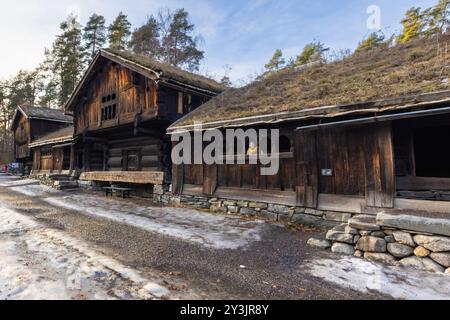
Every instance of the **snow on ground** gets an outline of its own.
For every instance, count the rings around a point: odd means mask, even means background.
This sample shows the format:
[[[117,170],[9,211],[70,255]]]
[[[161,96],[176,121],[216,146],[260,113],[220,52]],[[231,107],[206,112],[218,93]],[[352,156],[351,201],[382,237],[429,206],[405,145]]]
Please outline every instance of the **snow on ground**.
[[[194,210],[182,208],[152,207],[146,207],[127,202],[96,196],[89,196],[73,194],[69,195],[46,186],[40,185],[23,185],[11,187],[10,189],[28,196],[36,196],[54,206],[75,211],[87,215],[123,223],[149,231],[194,242],[214,249],[237,249],[247,247],[251,242],[262,240],[260,235],[264,222],[260,221],[244,221],[237,217],[220,216]]]
[[[421,300],[450,300],[450,276],[445,274],[440,274],[388,266],[353,257],[346,257],[338,259],[320,259],[309,261],[306,265],[308,272],[314,276],[344,287],[354,289],[364,293],[373,292],[379,292],[391,296],[396,299]]]
[[[157,284],[157,279],[149,279],[143,276],[138,272],[99,252],[92,245],[76,239],[60,231],[47,228],[31,218],[9,209],[0,203],[0,258],[0,299],[43,299],[47,300],[60,299],[155,299],[164,296],[170,297],[170,292],[164,287]]]

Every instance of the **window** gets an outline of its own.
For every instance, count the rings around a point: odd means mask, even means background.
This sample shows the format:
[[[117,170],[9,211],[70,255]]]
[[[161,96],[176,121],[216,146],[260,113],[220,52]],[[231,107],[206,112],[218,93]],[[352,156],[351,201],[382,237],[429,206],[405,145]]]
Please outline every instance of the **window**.
[[[104,121],[114,119],[117,117],[117,95],[116,93],[112,93],[112,94],[105,96],[102,97],[101,102],[102,100],[101,115],[101,121]]]
[[[127,150],[129,151],[124,151],[125,161],[126,161],[125,166],[125,171],[139,171],[140,167],[140,152],[138,151]]]
[[[282,136],[284,135],[280,136],[279,152],[282,153],[292,152],[291,151],[291,143],[290,139],[286,136]]]

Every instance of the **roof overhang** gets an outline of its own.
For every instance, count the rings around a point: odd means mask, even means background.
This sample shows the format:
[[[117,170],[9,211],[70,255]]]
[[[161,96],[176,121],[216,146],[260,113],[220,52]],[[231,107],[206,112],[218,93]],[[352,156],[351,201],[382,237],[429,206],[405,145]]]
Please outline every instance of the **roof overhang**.
[[[304,108],[297,111],[275,113],[227,120],[223,120],[201,123],[201,130],[210,130],[224,128],[230,128],[248,126],[266,125],[275,124],[286,122],[303,121],[317,119],[329,119],[344,116],[365,115],[373,113],[383,113],[396,111],[400,113],[405,112],[414,108],[423,108],[433,106],[440,104],[450,103],[450,91],[443,91],[424,94],[411,95],[407,96],[351,104],[324,106],[312,108]],[[168,134],[175,134],[182,131],[194,131],[199,130],[199,124],[193,124],[178,126],[176,123],[168,128]]]
[[[60,137],[52,139],[44,140],[33,142],[29,144],[29,148],[34,148],[42,146],[59,144],[73,142],[74,140],[73,136],[72,135],[70,136]]]

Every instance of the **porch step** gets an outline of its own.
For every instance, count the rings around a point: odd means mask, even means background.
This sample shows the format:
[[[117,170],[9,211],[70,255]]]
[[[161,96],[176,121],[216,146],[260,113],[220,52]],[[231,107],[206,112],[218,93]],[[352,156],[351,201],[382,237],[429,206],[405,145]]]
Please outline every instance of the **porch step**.
[[[439,235],[450,236],[450,217],[433,217],[408,214],[398,214],[378,213],[376,220],[378,226],[385,227],[391,227],[403,230],[413,231]]]
[[[380,230],[380,226],[378,224],[377,226],[377,221],[376,216],[372,215],[358,215],[349,219],[348,224],[351,228],[354,228],[359,230],[376,231]]]

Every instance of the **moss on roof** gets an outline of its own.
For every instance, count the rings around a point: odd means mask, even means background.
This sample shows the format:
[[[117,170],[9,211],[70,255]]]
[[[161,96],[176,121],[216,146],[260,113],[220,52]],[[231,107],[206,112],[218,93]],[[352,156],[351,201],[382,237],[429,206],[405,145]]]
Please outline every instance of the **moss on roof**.
[[[448,81],[450,70],[450,35],[445,35],[440,38],[439,42],[434,39],[421,39],[390,48],[384,47],[368,52],[357,54],[338,62],[313,66],[302,70],[284,70],[264,80],[255,82],[243,88],[228,90],[208,102],[171,126],[171,128],[190,125],[197,121],[205,123],[222,120],[226,120],[284,112],[298,111],[322,106],[348,104],[388,98],[446,90],[450,89]]]

